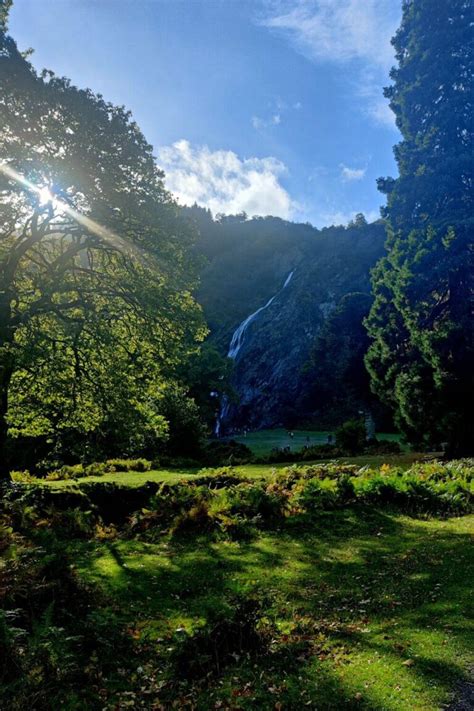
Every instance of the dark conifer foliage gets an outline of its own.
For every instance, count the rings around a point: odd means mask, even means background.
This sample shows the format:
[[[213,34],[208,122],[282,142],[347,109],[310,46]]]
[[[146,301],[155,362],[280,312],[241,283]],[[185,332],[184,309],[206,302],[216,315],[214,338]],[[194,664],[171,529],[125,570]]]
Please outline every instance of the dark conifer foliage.
[[[472,239],[473,229],[472,179],[473,165],[472,140],[473,11],[470,0],[412,0],[404,2],[402,23],[393,41],[399,66],[390,73],[394,83],[385,91],[404,139],[394,148],[400,177],[379,179],[379,189],[387,195],[388,253],[379,263],[373,274],[374,305],[367,323],[372,342],[366,360],[375,391],[395,409],[399,426],[414,440],[431,447],[445,441],[453,454],[472,453],[474,442],[472,410],[473,394],[473,331],[472,308],[473,282]]]

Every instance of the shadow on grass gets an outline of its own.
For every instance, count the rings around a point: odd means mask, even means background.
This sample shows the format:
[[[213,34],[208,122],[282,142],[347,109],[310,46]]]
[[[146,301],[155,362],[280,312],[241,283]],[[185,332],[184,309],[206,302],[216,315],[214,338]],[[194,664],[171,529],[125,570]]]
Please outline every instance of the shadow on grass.
[[[352,657],[383,659],[387,667],[386,688],[392,687],[398,670],[405,681],[421,688],[426,701],[434,684],[446,694],[463,675],[463,660],[473,645],[472,633],[464,619],[472,592],[472,537],[440,524],[400,518],[371,509],[347,510],[322,514],[311,521],[290,522],[277,532],[265,533],[250,543],[213,542],[205,537],[155,545],[134,541],[108,541],[91,552],[89,543],[83,550],[83,562],[106,587],[125,623],[139,625],[142,637],[152,642],[158,638],[166,645],[175,644],[178,627],[190,634],[219,612],[225,612],[233,595],[256,596],[262,600],[262,614],[274,627],[276,637],[267,654],[237,660],[217,678],[211,675],[195,687],[185,679],[170,679],[172,694],[192,694],[196,709],[214,708],[216,703],[243,709],[363,709],[430,708],[385,701],[381,691],[362,685],[370,670],[362,673]],[[161,658],[162,642],[151,647],[156,658]],[[461,650],[461,660],[456,664],[454,648]],[[443,650],[443,635],[451,640]]]

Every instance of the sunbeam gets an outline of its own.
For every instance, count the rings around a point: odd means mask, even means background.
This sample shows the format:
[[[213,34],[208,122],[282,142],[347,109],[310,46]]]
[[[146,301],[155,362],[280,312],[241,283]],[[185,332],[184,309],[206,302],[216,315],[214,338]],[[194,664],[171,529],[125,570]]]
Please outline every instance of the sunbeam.
[[[54,195],[48,187],[44,186],[39,187],[22,175],[11,166],[5,163],[0,163],[0,171],[8,178],[13,180],[22,185],[30,191],[38,195],[41,206],[50,203],[56,211],[66,214],[88,231],[122,252],[132,254],[138,258],[143,258],[143,252],[139,247],[124,239],[108,228],[98,223],[89,217],[81,213],[64,201]]]

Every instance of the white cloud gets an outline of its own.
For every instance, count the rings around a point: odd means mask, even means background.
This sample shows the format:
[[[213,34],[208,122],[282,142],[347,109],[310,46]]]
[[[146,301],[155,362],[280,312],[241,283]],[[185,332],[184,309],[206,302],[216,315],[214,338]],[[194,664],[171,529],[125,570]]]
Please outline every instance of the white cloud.
[[[251,122],[253,127],[257,130],[259,130],[265,126],[265,122],[261,118],[256,116],[252,116]]]
[[[342,179],[346,182],[358,181],[364,179],[366,172],[367,168],[359,168],[361,169],[354,168],[350,168],[342,163],[340,166]]]
[[[377,124],[387,128],[396,129],[395,115],[390,108],[388,100],[383,97],[380,85],[381,81],[373,67],[365,67],[358,75],[354,85],[357,96],[365,100],[365,113]]]
[[[368,112],[369,116],[378,124],[390,128],[396,128],[395,115],[392,110],[391,110],[387,101],[382,99],[375,100],[369,105]]]
[[[270,0],[268,12],[260,24],[280,33],[290,41],[297,50],[313,61],[343,64],[353,61],[358,62],[349,76],[354,78],[356,95],[364,100],[363,112],[378,125],[396,127],[393,116],[382,96],[382,86],[388,83],[388,71],[394,63],[394,51],[390,41],[400,21],[401,9],[398,0]]]
[[[235,214],[245,211],[249,215],[273,215],[286,219],[292,216],[294,205],[288,193],[278,181],[286,171],[285,165],[273,157],[241,159],[235,152],[222,150],[212,151],[206,146],[193,147],[187,140],[181,140],[171,145],[160,149],[157,156],[159,165],[165,170],[167,187],[182,204],[191,205],[195,203],[210,208],[214,215],[218,213]]]
[[[251,120],[252,126],[257,130],[263,129],[272,126],[279,125],[281,122],[281,115],[278,113],[271,116],[270,118],[266,119],[257,116],[253,116]]]
[[[273,9],[262,23],[268,27],[282,32],[290,38],[298,50],[314,59],[344,62],[353,59],[361,59],[387,68],[393,61],[393,49],[390,44],[390,39],[396,29],[398,17],[394,15],[394,0],[286,0],[269,4]]]

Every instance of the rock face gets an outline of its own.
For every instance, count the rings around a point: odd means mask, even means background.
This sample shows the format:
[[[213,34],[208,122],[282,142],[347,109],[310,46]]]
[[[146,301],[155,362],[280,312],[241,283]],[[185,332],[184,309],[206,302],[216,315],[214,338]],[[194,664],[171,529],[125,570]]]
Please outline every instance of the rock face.
[[[220,242],[220,253],[214,255],[202,276],[201,303],[213,330],[211,338],[235,362],[232,383],[236,396],[232,401],[226,401],[221,409],[220,434],[246,428],[256,429],[288,424],[304,391],[309,357],[322,325],[344,296],[353,292],[370,293],[370,270],[383,252],[385,233],[382,223],[366,224],[345,228],[331,228],[320,231],[306,225],[294,225],[275,219],[270,226],[264,219],[265,239],[261,236],[262,220],[251,220],[241,224],[241,232],[232,224],[233,239],[227,239],[225,250]]]

